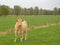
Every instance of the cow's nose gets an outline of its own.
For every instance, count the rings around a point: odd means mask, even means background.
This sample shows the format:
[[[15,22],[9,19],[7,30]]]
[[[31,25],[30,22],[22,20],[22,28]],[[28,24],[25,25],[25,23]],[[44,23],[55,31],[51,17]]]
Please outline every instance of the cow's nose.
[[[21,27],[21,25],[18,26]]]

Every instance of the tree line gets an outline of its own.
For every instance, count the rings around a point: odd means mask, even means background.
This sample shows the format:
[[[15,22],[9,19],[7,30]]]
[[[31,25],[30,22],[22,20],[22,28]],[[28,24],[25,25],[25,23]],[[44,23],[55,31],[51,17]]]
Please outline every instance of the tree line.
[[[5,5],[0,5],[0,17],[2,15],[6,16],[7,15],[18,15],[16,16],[21,15],[60,15],[60,8],[54,7],[53,10],[51,10],[39,8],[36,6],[34,9],[33,7],[27,8],[23,8],[17,5],[14,6],[14,8],[10,8],[9,6]]]

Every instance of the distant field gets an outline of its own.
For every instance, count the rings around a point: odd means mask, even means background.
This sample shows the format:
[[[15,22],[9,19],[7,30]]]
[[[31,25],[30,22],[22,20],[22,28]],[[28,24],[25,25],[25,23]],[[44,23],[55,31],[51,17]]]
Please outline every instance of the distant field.
[[[60,22],[60,16],[59,15],[57,16],[52,16],[48,15],[50,16],[46,16],[42,15],[44,16],[18,16],[18,18],[22,17],[24,19],[28,22],[29,26],[35,26],[33,25],[37,26],[35,25],[40,25],[52,23]],[[15,23],[17,19],[16,16],[8,16],[6,17],[0,17],[0,31],[2,31],[7,29],[14,28]]]
[[[15,43],[13,42],[14,38],[14,34],[10,34],[5,36],[0,36],[0,45],[60,45],[60,25],[55,25],[57,26],[51,26],[47,28],[45,28],[33,30],[28,31],[28,39],[27,40],[22,42],[23,43],[19,42],[19,39],[18,42]],[[21,17],[26,20],[27,20],[27,21],[29,25],[30,26],[34,26],[46,24],[55,23],[60,22],[60,16],[59,15],[57,16],[52,16],[48,15],[50,16],[19,16],[17,17]],[[12,28],[14,28],[14,24],[15,24],[17,18],[15,17],[17,16],[8,16],[6,17],[0,17],[0,31],[2,31]]]

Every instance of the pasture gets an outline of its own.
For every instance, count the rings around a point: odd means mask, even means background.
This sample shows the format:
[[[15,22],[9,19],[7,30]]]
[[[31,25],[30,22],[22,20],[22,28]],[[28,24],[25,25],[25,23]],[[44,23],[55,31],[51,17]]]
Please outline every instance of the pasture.
[[[0,36],[0,45],[60,45],[60,25],[55,25],[57,26],[51,26],[47,28],[43,28],[39,29],[31,30],[28,31],[28,39],[27,40],[22,42],[23,43],[19,42],[19,38],[18,36],[18,41],[15,43],[13,42],[14,38],[14,34],[13,33],[5,36]],[[5,17],[1,16],[0,19],[0,31],[3,31],[14,28],[15,23],[18,17],[19,18],[20,17],[24,19],[28,22],[29,28],[31,26],[35,26],[47,24],[56,23],[60,22],[60,16],[59,15],[55,16],[50,15],[46,16],[48,15],[43,16],[45,15],[39,16],[40,15],[36,16],[18,16],[16,19],[16,16],[7,16]]]

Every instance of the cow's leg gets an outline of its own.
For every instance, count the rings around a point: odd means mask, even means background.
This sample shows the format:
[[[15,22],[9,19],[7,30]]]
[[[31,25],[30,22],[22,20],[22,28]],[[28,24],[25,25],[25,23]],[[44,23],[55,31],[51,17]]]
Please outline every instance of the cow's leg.
[[[27,38],[27,31],[25,31],[25,41]]]
[[[15,32],[15,37],[14,42],[16,42],[18,34],[17,36],[17,30],[15,30],[14,34]]]
[[[22,43],[23,39],[23,31],[21,31],[20,34],[20,40]]]

